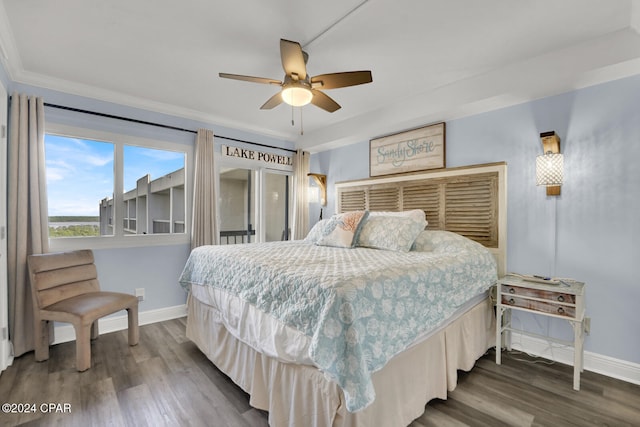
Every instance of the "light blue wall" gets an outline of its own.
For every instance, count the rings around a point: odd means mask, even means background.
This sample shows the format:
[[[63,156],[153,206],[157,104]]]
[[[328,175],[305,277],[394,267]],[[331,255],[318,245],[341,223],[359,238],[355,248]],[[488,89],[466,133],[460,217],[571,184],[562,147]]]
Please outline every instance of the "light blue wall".
[[[637,314],[640,300],[640,139],[640,75],[499,110],[447,122],[446,154],[448,167],[503,161],[508,162],[508,270],[574,278],[587,282],[587,315],[592,318],[591,332],[584,345],[588,351],[640,364],[640,318]],[[368,140],[347,147],[314,154],[310,165],[314,172],[328,174],[330,194],[325,216],[335,211],[334,182],[368,177]],[[538,134],[554,129],[561,139],[561,150],[565,156],[565,182],[560,198],[547,197],[544,189],[535,186],[535,157],[543,152]],[[573,336],[567,322],[549,320],[541,317],[520,315],[514,321],[516,327],[567,339]]]
[[[144,311],[175,306],[186,302],[186,293],[178,284],[178,280],[190,252],[190,245],[172,245],[170,246],[144,247],[113,249],[98,249],[94,250],[95,261],[102,289],[117,292],[122,292],[132,294],[136,288],[145,288],[145,299],[140,305],[139,311]]]

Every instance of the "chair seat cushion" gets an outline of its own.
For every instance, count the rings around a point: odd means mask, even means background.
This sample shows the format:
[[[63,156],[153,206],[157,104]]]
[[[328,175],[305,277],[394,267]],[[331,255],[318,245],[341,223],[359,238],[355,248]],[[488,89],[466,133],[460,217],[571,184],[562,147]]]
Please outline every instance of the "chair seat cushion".
[[[135,306],[138,302],[137,298],[133,295],[122,293],[102,291],[91,292],[65,299],[50,305],[42,309],[43,314],[48,314],[56,320],[65,321],[57,315],[71,316],[76,317],[86,321],[91,321],[115,312]],[[43,318],[50,317],[45,315]]]

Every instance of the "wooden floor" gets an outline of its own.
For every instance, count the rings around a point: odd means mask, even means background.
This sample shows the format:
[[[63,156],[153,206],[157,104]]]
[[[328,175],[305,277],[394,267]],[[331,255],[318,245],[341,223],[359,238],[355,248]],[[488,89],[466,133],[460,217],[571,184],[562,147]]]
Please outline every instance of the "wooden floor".
[[[218,427],[267,426],[267,413],[249,407],[248,396],[208,361],[198,349],[185,336],[185,318],[140,327],[140,344],[132,348],[127,345],[126,331],[101,335],[92,345],[92,368],[82,374],[75,371],[75,343],[68,343],[52,346],[48,362],[36,363],[32,352],[19,358],[0,376],[0,403],[29,404],[34,413],[0,413],[0,426],[92,426],[213,426]],[[471,373],[461,373],[458,386],[446,401],[434,400],[428,404],[423,415],[412,423],[411,427],[436,426],[640,426],[640,387],[589,372],[583,374],[580,393],[572,390],[572,367],[559,364],[548,365],[527,363],[517,359],[531,359],[525,356],[505,354],[501,367],[494,364],[494,354],[493,349],[479,360]]]

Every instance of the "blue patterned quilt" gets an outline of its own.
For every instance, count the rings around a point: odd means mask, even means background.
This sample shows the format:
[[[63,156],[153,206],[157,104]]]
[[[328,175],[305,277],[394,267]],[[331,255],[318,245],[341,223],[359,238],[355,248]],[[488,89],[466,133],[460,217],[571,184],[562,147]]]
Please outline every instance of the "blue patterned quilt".
[[[348,411],[355,412],[368,406],[376,398],[370,375],[384,366],[388,360],[411,344],[418,336],[435,328],[453,314],[460,305],[490,287],[497,279],[495,258],[483,246],[453,233],[432,232],[421,241],[424,252],[412,251],[407,253],[363,248],[350,249],[319,246],[303,241],[277,242],[222,246],[203,246],[192,251],[180,279],[181,286],[189,292],[191,284],[212,286],[233,294],[283,323],[304,333],[311,341],[309,357],[326,375],[343,389]]]

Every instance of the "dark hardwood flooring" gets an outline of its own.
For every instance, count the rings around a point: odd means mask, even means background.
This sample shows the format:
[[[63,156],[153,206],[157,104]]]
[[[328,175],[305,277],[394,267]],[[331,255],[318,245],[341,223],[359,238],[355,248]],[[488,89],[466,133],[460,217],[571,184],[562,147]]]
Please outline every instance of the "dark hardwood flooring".
[[[211,363],[185,336],[185,319],[177,319],[140,327],[140,344],[134,347],[128,347],[126,331],[105,334],[92,343],[92,368],[82,374],[75,371],[75,343],[66,343],[51,347],[49,361],[36,363],[32,352],[20,357],[0,377],[0,403],[35,404],[37,411],[30,413],[0,413],[0,426],[213,426],[218,427],[267,426],[267,413],[249,407],[247,395]],[[471,373],[461,373],[458,386],[446,400],[434,400],[427,405],[424,414],[412,423],[410,427],[490,426],[640,426],[640,386],[584,371],[580,392],[572,391],[572,367],[560,364],[531,364],[516,359],[533,360],[526,356],[504,353],[502,366],[496,366],[492,349],[479,360]],[[45,414],[41,404],[62,404],[49,410]]]

